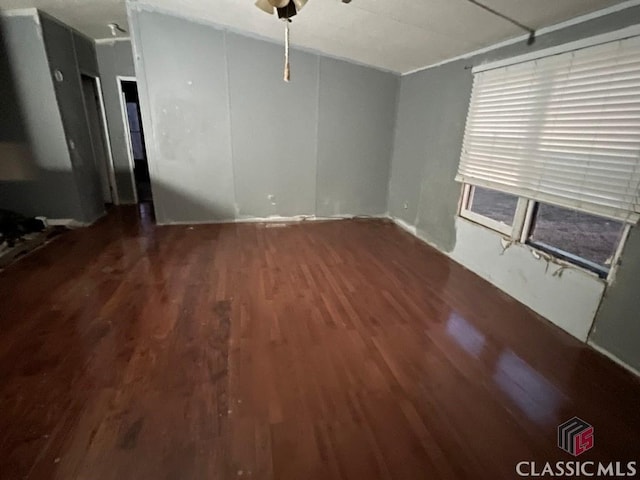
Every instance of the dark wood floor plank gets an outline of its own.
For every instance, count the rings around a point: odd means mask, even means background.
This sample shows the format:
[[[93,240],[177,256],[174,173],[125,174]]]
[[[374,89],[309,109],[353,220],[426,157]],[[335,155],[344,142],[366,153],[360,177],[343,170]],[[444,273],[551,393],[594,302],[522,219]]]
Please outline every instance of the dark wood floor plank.
[[[0,479],[334,479],[515,478],[515,463],[524,460],[539,462],[574,459],[556,447],[556,425],[577,415],[596,427],[596,446],[579,460],[637,461],[640,429],[640,381],[465,269],[384,220],[356,220],[291,224],[235,224],[156,227],[133,207],[116,209],[95,225],[65,234],[0,273]]]

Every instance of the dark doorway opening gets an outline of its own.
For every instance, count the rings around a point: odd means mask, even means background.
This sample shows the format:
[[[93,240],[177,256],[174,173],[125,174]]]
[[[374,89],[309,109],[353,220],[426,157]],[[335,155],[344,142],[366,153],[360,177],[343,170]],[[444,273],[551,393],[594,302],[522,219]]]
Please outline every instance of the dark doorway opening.
[[[124,106],[126,110],[131,148],[134,164],[134,180],[137,193],[138,203],[145,203],[152,204],[152,194],[147,155],[145,150],[144,135],[141,117],[137,85],[135,81],[125,80],[121,80]]]

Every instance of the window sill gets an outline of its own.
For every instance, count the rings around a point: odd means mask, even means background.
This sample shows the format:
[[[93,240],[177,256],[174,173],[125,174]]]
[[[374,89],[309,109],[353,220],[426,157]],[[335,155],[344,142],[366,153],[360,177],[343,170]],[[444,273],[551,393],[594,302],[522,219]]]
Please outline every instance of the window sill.
[[[599,266],[599,265],[577,256],[542,242],[537,242],[527,241],[526,245],[535,250],[540,251],[552,256],[556,260],[581,269],[596,275],[601,279],[606,280],[610,273],[611,269],[606,270]]]
[[[513,227],[468,210],[464,209],[459,213],[459,217],[478,225],[496,232],[510,239],[512,238],[513,231]]]

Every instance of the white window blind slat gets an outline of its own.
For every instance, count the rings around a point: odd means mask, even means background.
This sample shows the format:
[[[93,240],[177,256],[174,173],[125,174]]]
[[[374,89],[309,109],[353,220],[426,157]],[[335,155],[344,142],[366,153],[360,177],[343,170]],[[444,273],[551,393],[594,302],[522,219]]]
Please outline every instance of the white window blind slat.
[[[633,37],[509,66],[483,71],[475,75],[457,179],[462,182],[495,189],[524,197],[636,223],[640,217],[640,37]]]
[[[638,79],[637,69],[640,62],[626,69],[615,72],[613,68],[595,74],[574,76],[572,71],[572,76],[568,79],[566,74],[554,77],[555,83],[554,87],[561,87],[564,89],[578,89],[583,88],[596,89],[604,84],[606,85],[609,77],[614,74],[623,82],[630,84],[636,83]],[[491,87],[483,85],[486,89],[487,94],[486,99],[524,93],[535,92],[541,90],[548,90],[549,79],[543,83],[538,83],[528,75],[523,79],[513,83],[500,86]],[[522,81],[529,81],[529,85],[522,85]]]
[[[568,69],[559,69],[553,65],[546,68],[538,68],[536,72],[536,76],[532,75],[533,70],[524,72],[506,77],[487,78],[482,80],[482,85],[490,92],[501,91],[503,86],[506,90],[525,88],[521,83],[525,79],[531,79],[531,86],[543,85],[552,78],[556,78],[562,80],[566,75]],[[589,65],[573,65],[572,70],[571,82],[578,82],[582,79],[586,79],[606,75],[624,73],[633,74],[636,70],[639,61],[640,49],[632,53],[626,58],[617,58],[615,63],[607,61]],[[544,78],[540,77],[545,73],[549,74]]]
[[[550,170],[556,169],[560,170],[564,168],[572,168],[581,173],[584,173],[582,157],[576,156],[569,157],[565,155],[561,157],[560,155],[547,154],[529,162],[541,165],[547,165]],[[478,149],[478,153],[474,158],[474,164],[486,163],[489,167],[494,163],[512,164],[516,166],[523,161],[517,153],[507,152],[501,152],[497,154],[489,148]],[[617,172],[628,177],[629,173],[627,166],[627,162],[619,160],[607,160],[598,162],[592,166],[591,172],[610,172],[615,175]],[[553,159],[559,159],[550,164]],[[633,160],[628,157],[622,159]]]

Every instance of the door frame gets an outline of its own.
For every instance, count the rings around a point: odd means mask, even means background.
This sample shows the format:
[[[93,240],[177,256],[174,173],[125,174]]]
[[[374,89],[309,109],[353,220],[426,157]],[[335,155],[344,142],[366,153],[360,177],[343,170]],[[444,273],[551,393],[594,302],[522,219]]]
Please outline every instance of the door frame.
[[[124,76],[118,75],[116,77],[120,102],[124,133],[127,144],[127,150],[129,165],[129,170],[134,198],[134,203],[138,204],[138,195],[134,172],[135,164],[133,156],[133,149],[131,135],[129,128],[129,123],[127,109],[122,83],[124,81],[137,82],[136,76]]]
[[[98,105],[97,105],[104,137],[104,143],[106,144],[107,166],[108,180],[110,187],[112,203],[119,206],[120,202],[115,175],[115,170],[110,138],[107,121],[102,85],[100,77],[92,73],[82,70],[79,73],[81,87],[82,89],[82,76],[90,78],[94,81],[94,83],[98,97]],[[87,106],[84,104],[86,116]],[[83,95],[83,104],[84,102],[84,93]],[[91,145],[94,149],[95,145]]]

